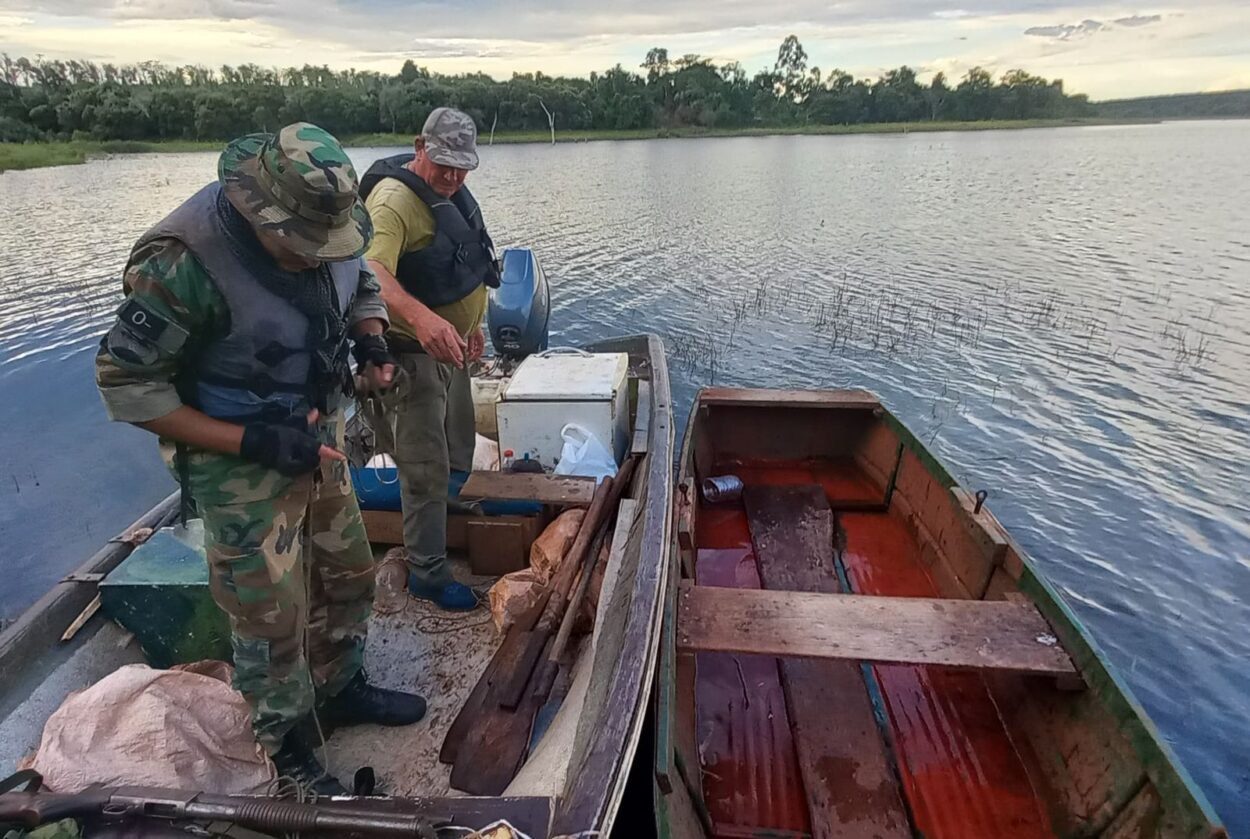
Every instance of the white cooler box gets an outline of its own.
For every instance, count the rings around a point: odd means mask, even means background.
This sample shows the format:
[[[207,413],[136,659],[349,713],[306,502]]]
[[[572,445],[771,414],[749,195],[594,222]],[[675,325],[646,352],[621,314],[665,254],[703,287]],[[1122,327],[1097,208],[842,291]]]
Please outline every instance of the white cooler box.
[[[584,427],[613,450],[618,464],[623,460],[629,440],[628,392],[627,385],[628,355],[623,353],[589,353],[577,350],[552,350],[525,358],[517,368],[496,405],[500,454],[511,449],[515,460],[537,459],[547,471],[555,466],[563,446],[561,431],[566,424],[575,423]]]

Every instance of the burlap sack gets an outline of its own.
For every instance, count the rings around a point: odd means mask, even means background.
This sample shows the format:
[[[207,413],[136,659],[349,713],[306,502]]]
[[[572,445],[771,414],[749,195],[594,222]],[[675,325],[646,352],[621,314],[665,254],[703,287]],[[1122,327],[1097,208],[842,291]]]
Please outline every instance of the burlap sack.
[[[539,581],[544,584],[548,583],[555,574],[576,537],[586,511],[580,508],[566,511],[549,524],[531,546],[530,553],[530,564]]]
[[[524,569],[502,576],[489,590],[488,596],[491,612],[496,628],[500,634],[504,633],[516,620],[522,614],[533,607],[538,601],[545,587],[538,579],[533,569]]]
[[[230,666],[220,662],[203,662],[173,670],[155,670],[140,664],[124,666],[90,687],[70,695],[47,722],[32,767],[42,775],[50,789],[70,794],[95,783],[107,786],[141,786],[204,791],[221,794],[263,794],[274,779],[274,767],[253,735],[248,704],[230,685]]]

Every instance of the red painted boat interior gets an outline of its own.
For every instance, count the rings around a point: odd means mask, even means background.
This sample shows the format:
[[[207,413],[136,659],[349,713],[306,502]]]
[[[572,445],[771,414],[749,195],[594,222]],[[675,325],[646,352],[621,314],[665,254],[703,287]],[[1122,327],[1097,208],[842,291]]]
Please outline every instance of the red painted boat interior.
[[[930,839],[1053,836],[1042,801],[980,674],[930,666],[880,665],[869,667],[884,722],[884,733],[916,833]],[[777,658],[723,653],[698,653],[695,666],[695,719],[704,799],[715,837],[813,833],[782,689]],[[853,592],[860,594],[925,597],[941,596],[920,561],[920,547],[908,523],[893,508],[887,512],[839,512],[839,504],[881,501],[883,489],[850,460],[811,460],[799,462],[721,462],[710,474],[736,474],[749,484],[822,486],[835,512],[838,553]],[[698,503],[695,539],[697,585],[760,588],[747,516],[741,504],[714,506]],[[823,826],[815,835],[838,835]]]

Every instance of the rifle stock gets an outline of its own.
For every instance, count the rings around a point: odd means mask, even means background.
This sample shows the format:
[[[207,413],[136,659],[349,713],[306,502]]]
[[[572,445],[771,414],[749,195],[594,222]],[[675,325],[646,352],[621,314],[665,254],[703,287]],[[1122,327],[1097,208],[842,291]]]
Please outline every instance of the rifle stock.
[[[68,818],[80,818],[90,814],[98,815],[108,803],[109,790],[90,788],[78,794],[61,794],[30,792],[12,792],[0,794],[0,825],[15,825],[29,829]]]

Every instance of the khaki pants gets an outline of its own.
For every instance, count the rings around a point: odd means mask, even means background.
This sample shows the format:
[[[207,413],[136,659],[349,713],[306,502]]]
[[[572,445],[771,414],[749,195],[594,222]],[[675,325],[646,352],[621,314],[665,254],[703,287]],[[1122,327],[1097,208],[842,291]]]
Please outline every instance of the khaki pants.
[[[377,436],[378,450],[391,453],[397,465],[400,479],[404,537],[409,565],[418,581],[431,585],[443,585],[454,581],[446,557],[446,527],[450,470],[471,471],[476,437],[471,387],[467,370],[440,363],[423,353],[396,353],[402,372],[394,388],[382,398],[383,417],[369,416]]]

